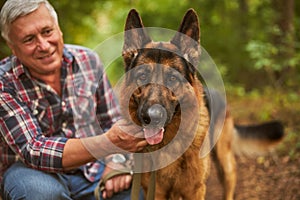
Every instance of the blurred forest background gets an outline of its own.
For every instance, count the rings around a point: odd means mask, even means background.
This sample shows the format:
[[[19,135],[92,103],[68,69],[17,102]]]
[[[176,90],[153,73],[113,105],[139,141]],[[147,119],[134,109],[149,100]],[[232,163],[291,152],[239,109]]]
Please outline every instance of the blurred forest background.
[[[283,194],[277,194],[272,191],[267,191],[268,195],[274,195],[274,198],[251,198],[255,199],[300,199],[299,189],[293,189],[293,185],[300,186],[300,124],[300,30],[300,1],[296,0],[166,0],[90,0],[86,1],[74,0],[50,0],[58,12],[60,25],[64,34],[64,42],[82,45],[93,48],[110,37],[123,31],[125,20],[129,10],[134,7],[140,12],[145,26],[158,27],[177,30],[184,14],[188,8],[194,8],[199,15],[201,27],[201,44],[213,59],[222,75],[232,113],[239,123],[256,122],[275,119],[283,122],[285,126],[286,137],[277,150],[281,161],[275,163],[275,168],[282,172],[288,164],[298,166],[292,174],[287,173],[291,179],[285,178],[292,186],[288,188],[278,188],[281,190],[290,191],[291,195],[287,198],[278,198]],[[122,62],[109,71],[109,76],[114,84],[122,72]],[[0,43],[0,59],[11,53],[1,38]],[[260,158],[251,164],[266,167],[266,162],[273,163],[273,158]],[[282,178],[278,178],[281,183],[287,185]],[[0,0],[1,8],[5,1]],[[275,172],[271,170],[270,177]]]
[[[177,30],[182,17],[188,8],[193,8],[199,13],[201,28],[201,43],[216,63],[220,70],[226,83],[241,87],[240,92],[247,92],[253,89],[262,89],[266,87],[281,88],[283,87],[291,91],[295,91],[300,80],[300,69],[299,65],[300,59],[300,2],[293,0],[185,0],[178,1],[170,0],[157,0],[90,0],[85,2],[78,0],[49,0],[57,10],[61,27],[64,34],[65,42],[83,45],[93,48],[107,38],[123,31],[126,15],[131,8],[136,8],[142,16],[145,26],[160,27]],[[1,40],[0,59],[7,55],[9,51]],[[0,0],[0,7],[6,1]]]

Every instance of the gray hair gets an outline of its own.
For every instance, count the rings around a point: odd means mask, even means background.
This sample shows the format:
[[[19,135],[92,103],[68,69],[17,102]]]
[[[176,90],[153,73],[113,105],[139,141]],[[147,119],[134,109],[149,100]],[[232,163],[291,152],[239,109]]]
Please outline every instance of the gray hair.
[[[58,24],[58,19],[57,14],[55,10],[51,4],[46,0],[7,0],[1,10],[0,15],[0,22],[1,34],[3,38],[7,41],[11,41],[9,39],[10,25],[19,17],[24,16],[33,12],[39,8],[40,4],[44,3],[50,14]]]

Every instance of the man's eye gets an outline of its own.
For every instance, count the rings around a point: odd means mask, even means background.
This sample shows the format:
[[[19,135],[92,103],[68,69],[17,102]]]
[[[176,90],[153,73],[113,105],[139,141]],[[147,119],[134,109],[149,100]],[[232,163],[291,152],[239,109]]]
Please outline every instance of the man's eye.
[[[48,29],[42,32],[44,33],[41,34],[48,36],[49,34],[50,36],[53,31],[52,29]]]
[[[35,37],[30,36],[32,37],[28,37],[23,40],[23,43],[28,44],[32,42],[33,42],[34,38]]]

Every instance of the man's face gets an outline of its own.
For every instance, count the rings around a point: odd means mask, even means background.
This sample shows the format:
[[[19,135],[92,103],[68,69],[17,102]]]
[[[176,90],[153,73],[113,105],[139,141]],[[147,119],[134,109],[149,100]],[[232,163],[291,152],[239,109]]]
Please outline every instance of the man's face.
[[[60,70],[62,60],[63,50],[63,40],[62,33],[58,25],[47,9],[44,4],[41,4],[39,8],[33,12],[27,15],[17,18],[11,25],[9,36],[10,40],[8,44],[12,51],[19,59],[29,70],[32,76],[39,78],[46,75],[52,74]]]

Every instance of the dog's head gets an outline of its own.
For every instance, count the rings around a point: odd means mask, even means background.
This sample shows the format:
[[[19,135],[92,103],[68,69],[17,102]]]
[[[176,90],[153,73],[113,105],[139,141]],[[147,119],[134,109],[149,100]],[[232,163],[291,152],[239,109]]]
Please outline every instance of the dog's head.
[[[164,131],[172,125],[178,128],[182,117],[181,115],[183,107],[195,108],[195,104],[199,103],[196,98],[190,96],[198,95],[200,87],[196,77],[196,68],[200,54],[200,34],[198,18],[194,10],[188,10],[183,19],[178,31],[169,42],[153,42],[147,32],[137,11],[133,9],[129,12],[125,27],[125,35],[123,53],[126,75],[124,87],[124,96],[127,89],[132,88],[129,104],[124,104],[121,97],[120,105],[122,109],[128,109],[129,105],[129,114],[132,120],[136,123],[144,127],[145,138],[151,146],[161,143],[163,141],[168,142],[175,136],[165,136]],[[194,114],[198,115],[195,109]]]

